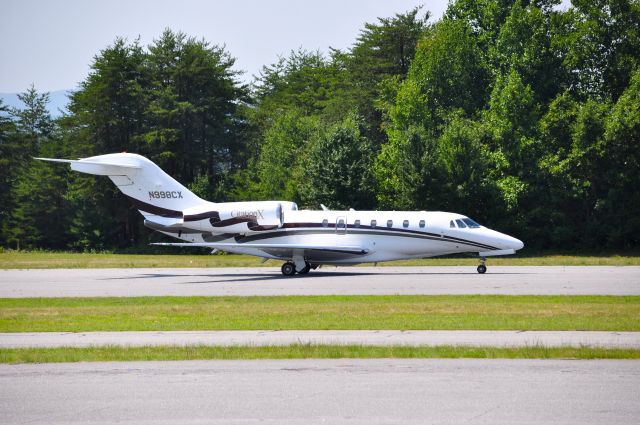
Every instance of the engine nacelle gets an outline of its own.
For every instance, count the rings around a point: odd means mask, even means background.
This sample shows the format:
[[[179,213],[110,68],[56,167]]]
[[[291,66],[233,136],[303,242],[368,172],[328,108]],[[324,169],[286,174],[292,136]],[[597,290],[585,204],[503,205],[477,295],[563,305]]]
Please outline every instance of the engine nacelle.
[[[184,211],[183,226],[205,232],[222,233],[250,233],[276,229],[282,226],[284,219],[284,209],[297,210],[296,203],[286,202],[264,201],[262,202],[241,202],[212,204],[210,209],[200,208]]]

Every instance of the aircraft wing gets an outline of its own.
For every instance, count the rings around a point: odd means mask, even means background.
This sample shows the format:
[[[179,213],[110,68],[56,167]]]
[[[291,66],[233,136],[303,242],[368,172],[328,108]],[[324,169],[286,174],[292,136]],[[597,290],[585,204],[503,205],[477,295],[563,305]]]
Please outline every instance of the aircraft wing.
[[[332,253],[339,253],[357,255],[364,255],[369,253],[369,249],[359,246],[333,245],[297,244],[289,244],[235,243],[206,243],[153,243],[150,245],[163,246],[196,247],[204,247],[229,251],[235,251],[240,252],[245,248],[259,249],[269,253],[276,252],[282,255],[299,250]]]

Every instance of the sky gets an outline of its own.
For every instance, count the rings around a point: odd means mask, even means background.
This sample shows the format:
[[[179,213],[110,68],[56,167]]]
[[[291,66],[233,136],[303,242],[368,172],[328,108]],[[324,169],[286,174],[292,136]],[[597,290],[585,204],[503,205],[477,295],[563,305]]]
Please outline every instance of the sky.
[[[235,69],[247,71],[242,79],[249,83],[264,65],[274,63],[278,57],[298,48],[327,51],[329,47],[345,49],[352,45],[365,22],[376,22],[378,17],[387,17],[410,10],[417,5],[424,4],[423,10],[432,11],[432,20],[440,18],[446,8],[448,0],[326,0],[319,1],[265,0],[204,1],[200,0],[111,0],[107,1],[87,0],[1,0],[0,9],[0,93],[15,93],[25,91],[32,83],[40,92],[73,89],[87,76],[93,57],[120,36],[132,41],[139,37],[143,45],[149,44],[167,28],[226,47],[229,53],[237,59]]]

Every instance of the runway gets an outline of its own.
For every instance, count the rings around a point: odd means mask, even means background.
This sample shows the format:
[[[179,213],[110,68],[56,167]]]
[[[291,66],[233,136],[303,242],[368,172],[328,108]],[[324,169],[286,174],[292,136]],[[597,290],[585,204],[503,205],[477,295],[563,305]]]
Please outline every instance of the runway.
[[[326,267],[303,276],[283,277],[278,268],[144,269],[57,269],[35,270],[0,270],[0,298],[39,297],[186,296],[318,295],[463,294],[552,295],[640,295],[640,266],[613,267],[605,266],[590,266],[492,267],[489,263],[489,271],[483,275],[478,274],[473,266],[455,267]]]
[[[112,423],[137,424],[214,424],[229,423],[252,424],[309,424],[332,423],[367,424],[399,423],[418,424],[592,424],[636,424],[640,415],[640,361],[586,360],[373,359],[343,360],[294,360],[146,362],[15,365],[0,365],[0,410],[2,423],[65,424]]]
[[[60,332],[0,333],[0,348],[82,347],[105,346],[223,346],[279,346],[297,344],[335,345],[398,346],[434,346],[449,345],[460,346],[515,347],[539,346],[552,347],[565,346],[640,349],[640,332],[554,331],[464,331],[422,330],[409,331],[389,330],[353,330],[307,331],[295,330],[291,331],[154,331],[132,332]]]

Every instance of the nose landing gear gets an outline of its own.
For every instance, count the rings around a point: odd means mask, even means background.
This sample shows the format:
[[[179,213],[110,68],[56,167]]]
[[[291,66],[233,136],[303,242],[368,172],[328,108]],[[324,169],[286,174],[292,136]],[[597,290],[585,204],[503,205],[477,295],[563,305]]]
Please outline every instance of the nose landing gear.
[[[481,264],[477,266],[477,271],[479,274],[483,274],[487,271],[486,262],[486,258],[482,257],[480,257],[480,260]]]

